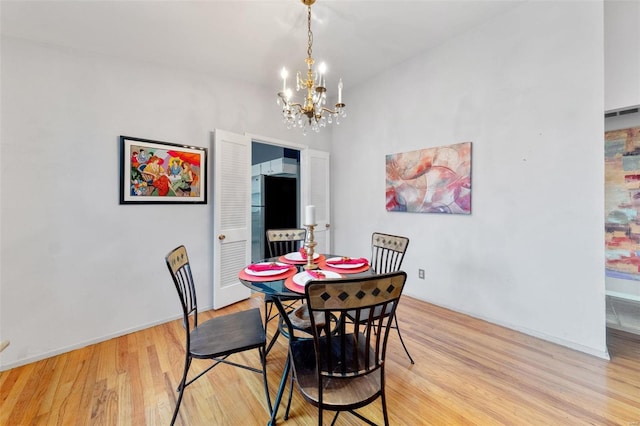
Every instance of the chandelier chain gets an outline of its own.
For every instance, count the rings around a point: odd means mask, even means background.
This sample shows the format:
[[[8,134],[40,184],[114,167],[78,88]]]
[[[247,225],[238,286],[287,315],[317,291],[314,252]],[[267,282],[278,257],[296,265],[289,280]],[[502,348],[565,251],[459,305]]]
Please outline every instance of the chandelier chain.
[[[309,58],[313,57],[312,56],[312,52],[313,34],[311,30],[311,6],[308,6],[308,46],[307,53]]]

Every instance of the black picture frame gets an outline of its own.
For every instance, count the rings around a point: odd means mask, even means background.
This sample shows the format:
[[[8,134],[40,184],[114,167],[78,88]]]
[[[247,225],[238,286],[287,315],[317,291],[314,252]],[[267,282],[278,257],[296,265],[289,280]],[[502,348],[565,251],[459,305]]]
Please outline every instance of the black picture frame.
[[[208,152],[206,148],[125,136],[120,136],[120,204],[207,204],[207,184]]]

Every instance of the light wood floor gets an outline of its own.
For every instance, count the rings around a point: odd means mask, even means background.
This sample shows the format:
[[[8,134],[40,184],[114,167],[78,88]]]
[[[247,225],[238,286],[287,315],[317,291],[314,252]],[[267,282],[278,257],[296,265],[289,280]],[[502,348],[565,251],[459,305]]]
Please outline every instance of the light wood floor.
[[[391,425],[640,425],[640,337],[618,331],[610,331],[608,337],[611,361],[603,360],[409,298],[404,297],[398,309],[403,335],[417,364],[410,365],[395,334],[391,336],[388,349],[387,380],[388,405]],[[168,323],[28,365],[0,373],[0,425],[168,425],[172,414],[183,358],[183,332],[179,320]],[[260,375],[224,365],[216,368],[187,389],[181,408],[178,425],[265,425],[268,419]],[[273,395],[279,382],[286,352],[286,342],[282,337],[268,357],[270,387]],[[307,425],[316,423],[316,411],[295,392],[288,424]],[[204,318],[263,304],[258,296],[220,311],[203,313]],[[375,402],[362,412],[381,423],[380,402]],[[361,424],[355,417],[343,413],[337,421],[342,425]],[[209,365],[202,361],[194,361],[196,371]],[[258,365],[257,355],[248,354],[245,359]],[[283,423],[281,409],[278,421]]]

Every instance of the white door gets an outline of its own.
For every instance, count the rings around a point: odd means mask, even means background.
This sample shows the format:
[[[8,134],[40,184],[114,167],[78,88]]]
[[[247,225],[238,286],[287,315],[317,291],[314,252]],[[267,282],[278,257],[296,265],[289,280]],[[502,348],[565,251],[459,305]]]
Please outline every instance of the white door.
[[[304,217],[304,207],[307,205],[314,205],[316,212],[316,219],[317,225],[314,232],[314,239],[318,243],[315,249],[317,253],[326,254],[331,253],[330,212],[330,154],[326,152],[309,149],[301,150],[302,198],[303,202],[302,209],[302,217]]]
[[[250,137],[216,129],[214,135],[213,199],[213,308],[218,309],[249,297],[251,292],[238,280],[238,272],[250,262],[251,236],[250,205],[251,139]]]

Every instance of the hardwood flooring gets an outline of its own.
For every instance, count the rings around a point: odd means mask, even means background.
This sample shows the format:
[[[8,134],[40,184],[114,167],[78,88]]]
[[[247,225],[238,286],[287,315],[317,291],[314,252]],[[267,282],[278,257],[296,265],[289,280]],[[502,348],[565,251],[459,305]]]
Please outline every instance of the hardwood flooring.
[[[396,335],[391,334],[387,356],[387,396],[391,425],[609,425],[640,426],[640,336],[612,330],[608,334],[609,361],[578,352],[404,296],[397,311],[403,335],[416,364],[410,364]],[[0,425],[168,425],[177,396],[175,391],[181,372],[183,360],[183,331],[178,320],[0,373]],[[186,389],[177,424],[187,425],[264,425],[269,419],[260,375],[221,364]],[[286,340],[281,337],[268,357],[269,383],[272,395],[277,390],[286,354]],[[295,391],[288,425],[316,424],[316,410]],[[262,307],[262,298],[255,296],[248,300],[222,310],[203,313],[203,319],[250,307]],[[379,401],[361,411],[381,424],[382,419]],[[345,413],[338,418],[338,425],[362,424],[358,419]],[[193,372],[202,371],[209,363],[194,360]],[[246,361],[260,365],[256,354],[241,355]],[[281,406],[278,421],[283,423]],[[269,335],[276,324],[270,322]]]

